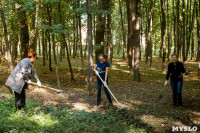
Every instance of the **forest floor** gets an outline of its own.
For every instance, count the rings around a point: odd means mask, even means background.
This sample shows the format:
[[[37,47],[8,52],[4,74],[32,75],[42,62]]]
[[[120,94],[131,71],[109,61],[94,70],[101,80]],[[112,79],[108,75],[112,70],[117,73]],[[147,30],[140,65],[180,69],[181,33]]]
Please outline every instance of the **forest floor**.
[[[161,59],[154,56],[152,66],[150,66],[143,61],[140,65],[141,82],[137,82],[133,81],[133,77],[129,72],[126,62],[118,57],[114,57],[109,74],[109,87],[124,107],[129,106],[126,110],[119,112],[115,111],[118,107],[117,103],[113,99],[115,107],[113,109],[107,105],[108,102],[103,91],[102,92],[102,96],[103,104],[102,108],[96,108],[96,95],[90,96],[88,94],[88,88],[84,78],[84,73],[81,68],[81,63],[80,59],[72,59],[73,73],[74,73],[75,81],[70,81],[70,75],[66,59],[59,63],[59,76],[62,88],[67,90],[67,94],[57,94],[55,91],[43,88],[32,86],[31,85],[27,91],[27,100],[28,98],[27,108],[23,111],[16,112],[14,108],[14,97],[9,94],[7,88],[3,86],[6,80],[9,75],[6,68],[3,66],[0,67],[0,103],[2,112],[0,116],[4,118],[0,120],[0,131],[12,131],[10,130],[18,131],[23,129],[24,132],[32,131],[37,132],[101,132],[172,132],[172,126],[197,126],[200,132],[200,81],[197,75],[198,66],[197,62],[190,61],[186,63],[187,72],[191,70],[190,74],[184,77],[184,82],[182,91],[183,99],[183,107],[172,108],[172,94],[170,85],[164,88],[163,85],[165,81],[165,74],[162,73],[162,66]],[[42,67],[42,58],[33,63],[42,84],[57,88],[54,64],[53,66],[53,72],[50,72],[48,68],[48,62],[46,62],[46,66]],[[22,122],[19,120],[25,120],[24,124],[28,127],[25,129],[17,125],[7,126],[10,124],[16,124],[16,121],[20,123]],[[86,73],[88,73],[88,64],[86,59],[85,62]],[[96,77],[94,83],[96,91]],[[2,126],[2,122],[8,122]],[[161,99],[158,97],[163,94]],[[31,128],[32,124],[35,128]]]

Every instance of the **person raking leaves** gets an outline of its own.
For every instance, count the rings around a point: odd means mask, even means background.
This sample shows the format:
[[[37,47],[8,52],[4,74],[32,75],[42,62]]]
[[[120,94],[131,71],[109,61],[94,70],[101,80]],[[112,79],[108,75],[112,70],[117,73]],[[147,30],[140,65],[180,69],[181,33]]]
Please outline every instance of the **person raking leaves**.
[[[183,65],[183,63],[179,62],[178,59],[178,55],[176,54],[172,54],[172,63],[169,63],[168,67],[168,71],[166,76],[166,80],[164,84],[164,86],[167,86],[169,77],[170,77],[171,83],[170,81],[173,95],[173,105],[174,107],[178,106],[182,106],[182,92],[181,94],[183,81],[183,76],[187,74],[185,69]],[[177,98],[178,100],[178,105],[177,102]]]
[[[95,73],[100,75],[100,76],[104,82],[101,81],[97,75],[97,105],[98,107],[101,103],[101,90],[103,84],[104,86],[104,91],[108,99],[111,106],[113,106],[113,105],[112,101],[111,96],[107,88],[105,87],[108,86],[108,74],[110,66],[109,62],[107,60],[107,56],[103,54],[99,54],[98,58],[99,60],[96,65],[95,64],[94,71]]]
[[[40,86],[41,86],[41,83],[34,69],[33,63],[36,59],[36,53],[31,51],[32,52],[28,52],[28,58],[25,58],[20,61],[16,66],[8,78],[5,84],[5,85],[13,90],[15,95],[15,103],[16,109],[18,109],[20,110],[26,106],[25,97],[25,89],[29,88],[28,87],[28,84],[31,83],[31,78],[35,78],[37,81],[37,85]]]

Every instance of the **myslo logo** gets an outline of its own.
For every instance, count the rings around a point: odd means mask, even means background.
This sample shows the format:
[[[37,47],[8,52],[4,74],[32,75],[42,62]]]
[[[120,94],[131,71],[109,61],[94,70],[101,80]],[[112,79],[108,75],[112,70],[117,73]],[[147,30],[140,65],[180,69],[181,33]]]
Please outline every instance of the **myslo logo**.
[[[173,132],[180,131],[197,131],[198,130],[196,126],[192,127],[188,126],[182,126],[184,127],[178,126],[172,126],[172,130]]]

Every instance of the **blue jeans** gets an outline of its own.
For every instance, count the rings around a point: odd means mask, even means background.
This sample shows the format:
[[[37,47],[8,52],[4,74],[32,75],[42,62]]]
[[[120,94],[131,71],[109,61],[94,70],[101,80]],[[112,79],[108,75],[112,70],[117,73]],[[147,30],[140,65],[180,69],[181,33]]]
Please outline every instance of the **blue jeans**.
[[[103,84],[101,80],[97,77],[97,104],[98,106],[101,102],[101,89]],[[112,101],[111,96],[107,88],[103,86],[104,87],[104,91],[108,99],[110,104],[113,105]],[[108,84],[108,79],[107,82]],[[103,80],[104,80],[104,79],[103,78]]]
[[[171,85],[173,96],[173,105],[176,106],[177,106],[177,97],[178,99],[178,106],[182,106],[182,93],[181,93],[183,81],[181,80],[177,80],[179,81],[171,81]]]

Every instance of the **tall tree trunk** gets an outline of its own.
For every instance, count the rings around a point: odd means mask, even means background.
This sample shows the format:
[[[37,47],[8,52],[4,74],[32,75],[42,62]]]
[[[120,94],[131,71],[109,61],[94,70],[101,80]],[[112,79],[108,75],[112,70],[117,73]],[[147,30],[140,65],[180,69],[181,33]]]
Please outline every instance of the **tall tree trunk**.
[[[132,0],[134,1],[130,1],[130,5],[131,21],[132,25],[131,30],[131,36],[133,37],[134,41],[135,42],[132,42],[134,46],[135,47],[131,50],[135,50],[133,51],[133,55],[132,57],[134,60],[134,81],[140,81],[139,63],[140,51],[140,23],[141,4],[141,0]]]
[[[18,38],[18,34],[15,33],[12,45],[12,63],[15,67],[17,65],[17,61],[18,51],[18,45],[19,39]]]
[[[92,36],[92,22],[91,7],[91,0],[87,0],[87,30],[88,36],[87,34],[88,39],[87,37],[89,48],[88,54],[89,70],[89,83],[88,87],[89,91],[89,95],[93,94],[94,92],[93,76],[93,51]]]
[[[73,58],[77,57],[76,56],[76,33],[75,35],[76,27],[76,22],[74,17],[73,20],[73,31],[74,29],[73,36],[73,40],[74,38],[73,43],[74,41],[73,46]],[[76,1],[73,1],[73,9],[75,12]],[[74,16],[75,16],[75,15],[74,14]]]
[[[164,0],[160,0],[161,6],[161,11],[162,19],[161,23],[162,21],[161,26],[161,42],[163,46],[163,54],[162,63],[162,67],[163,73],[166,73],[166,65],[165,61],[166,55],[166,43],[165,39],[166,39],[165,35],[166,25],[166,0],[162,1]]]
[[[49,42],[49,70],[52,71],[53,71],[52,67],[51,58],[51,45],[50,32],[52,31],[48,30],[47,31],[47,38]],[[53,25],[51,23],[51,14],[50,16],[51,5],[50,4],[48,5],[47,3],[47,12],[48,16],[49,26]]]
[[[191,45],[192,43],[191,48],[191,58],[189,59],[193,60],[194,58],[194,32],[195,24],[194,26],[195,22],[195,15],[196,11],[195,13],[196,9],[196,4],[197,4],[196,0],[195,0],[193,10],[192,18],[191,31],[192,36],[191,40],[192,38],[191,42],[192,41]]]
[[[183,5],[182,11],[183,21],[182,19],[183,23],[183,33],[182,31],[183,36],[182,37],[183,41],[182,44],[183,42],[182,47],[182,54],[184,65],[186,60],[185,51],[185,0],[182,0],[182,7]]]
[[[86,55],[87,55],[87,49],[88,49],[88,33],[87,33],[87,35],[86,35],[86,45],[85,45],[85,49],[84,49],[84,59],[86,59]],[[88,31],[87,31],[88,32]]]
[[[196,14],[197,28],[197,56],[196,61],[200,61],[200,10],[196,10]],[[198,5],[197,8],[198,9],[200,9],[200,2],[199,0],[199,5],[197,4]],[[199,63],[199,67],[200,69],[200,65]]]
[[[0,1],[0,9],[1,19],[3,24],[4,32],[4,39],[7,50],[7,55],[8,65],[10,66],[8,66],[10,69],[11,72],[13,70],[13,66],[12,59],[10,51],[11,51],[10,48],[9,41],[8,43],[8,38],[7,27],[5,19],[3,7],[1,1],[1,0]]]
[[[177,53],[177,49],[176,36],[176,19],[175,8],[174,10],[175,6],[175,0],[173,0],[173,20],[174,28],[173,26],[174,40],[174,53]]]
[[[131,12],[130,7],[131,9],[130,5],[130,1],[128,0],[126,0],[127,9],[127,13],[128,27],[128,37],[127,50],[128,64],[130,73],[132,74],[133,72],[132,66],[133,68],[132,64],[133,66],[133,57],[132,59],[133,52],[133,48],[132,44],[133,45],[132,43],[134,42],[132,38],[132,33],[133,35],[132,30],[131,15],[132,15]]]
[[[79,36],[79,40],[77,41],[79,41],[80,51],[81,58],[82,70],[84,74],[84,78],[87,83],[86,75],[84,67],[83,51],[82,41],[82,37],[81,32],[82,34],[81,29],[81,14],[78,14],[78,25],[79,33],[78,31]],[[77,3],[79,9],[80,7],[80,1],[79,0],[77,1],[78,5]]]
[[[152,23],[153,19],[153,0],[148,1],[150,2],[150,5],[148,15],[148,31],[147,35],[148,33],[147,38],[147,48],[146,61],[146,65],[148,61],[148,57],[150,57],[150,67],[152,63],[152,25],[153,21]]]
[[[29,34],[27,20],[26,14],[25,10],[22,10],[23,7],[21,6],[24,6],[16,3],[15,5],[16,11],[17,9],[18,20],[20,31],[20,37],[21,49],[20,47],[21,51],[21,59],[26,58],[30,49],[29,40]]]
[[[177,20],[176,33],[176,38],[177,42],[176,46],[177,48],[176,47],[177,51],[178,56],[180,53],[180,48],[179,35],[180,24],[179,23],[179,14],[180,16],[179,11],[180,0],[177,0],[176,8],[177,16]]]
[[[44,30],[42,28],[42,48],[43,62],[43,66],[45,66],[45,54],[46,52],[45,53],[46,49],[45,51],[46,46],[45,48],[45,43]]]
[[[58,69],[58,65],[56,56],[55,45],[55,41],[54,34],[52,34],[52,37],[53,49],[54,60],[56,68],[56,76],[57,80],[58,88],[61,88],[59,76]]]
[[[171,50],[171,33],[170,35],[171,31],[171,28],[169,26],[169,1],[167,0],[167,36],[168,46],[168,50],[167,57],[169,62],[169,58]]]
[[[67,59],[69,67],[71,77],[71,81],[75,81],[74,80],[73,72],[70,59],[69,55],[69,51],[67,42],[66,41],[65,35],[66,34],[62,33],[61,32],[62,42],[66,49],[67,55]],[[61,20],[59,20],[63,27],[64,28],[65,27],[65,23],[62,18],[61,12],[59,12],[59,19]],[[61,6],[59,1],[58,8],[62,9],[61,8],[60,6]]]
[[[126,34],[124,26],[124,25],[123,21],[124,23],[122,12],[122,8],[120,0],[119,1],[119,6],[121,21],[122,30],[123,42],[123,54],[122,58],[124,59],[127,57],[125,56],[126,50]]]
[[[112,21],[111,17],[112,19],[111,14],[111,3],[112,5],[111,1],[112,2],[111,0],[107,0],[107,9],[109,12],[107,14],[107,40],[108,54],[108,58],[111,64],[112,62],[111,50],[112,48],[112,36],[111,29],[112,29],[111,26]]]
[[[34,3],[34,12],[32,14],[31,19],[31,23],[30,30],[31,28],[30,33],[30,46],[31,48],[30,49],[35,52],[36,52],[37,42],[37,37],[36,22],[36,13],[37,15],[36,11],[37,13],[36,8],[36,3]]]
[[[98,14],[97,17],[96,33],[96,42],[95,46],[96,45],[95,57],[96,63],[98,59],[98,55],[102,53],[104,54],[104,41],[105,25],[105,14]],[[106,0],[99,0],[98,3],[99,9],[104,10],[106,10]]]
[[[159,54],[159,58],[162,58],[163,52],[163,44],[161,39],[160,49]],[[160,14],[160,23],[162,23],[162,19]],[[160,25],[161,27],[162,30],[162,24]]]
[[[39,55],[41,55],[41,42],[39,36],[41,35],[38,35],[38,39],[39,51]],[[38,31],[38,33],[39,33],[39,32]]]
[[[190,35],[191,33],[190,30],[191,32],[190,27],[191,20],[190,22],[191,18],[191,0],[190,1],[190,9],[189,6],[189,0],[187,2],[187,13],[186,28],[186,36],[187,34],[186,39],[187,44],[186,47],[186,60],[187,60],[189,52],[190,43],[190,39],[191,35]]]

